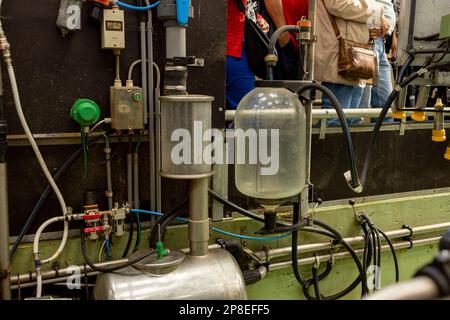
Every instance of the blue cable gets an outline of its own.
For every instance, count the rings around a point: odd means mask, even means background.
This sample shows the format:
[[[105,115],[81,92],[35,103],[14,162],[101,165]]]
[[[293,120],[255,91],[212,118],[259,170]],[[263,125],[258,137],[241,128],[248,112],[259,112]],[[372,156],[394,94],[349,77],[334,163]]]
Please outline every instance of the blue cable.
[[[245,240],[262,241],[273,241],[278,240],[289,237],[292,233],[292,232],[287,233],[279,236],[269,237],[259,237],[247,236],[233,233],[219,229],[214,227],[210,227],[213,231],[226,235],[234,237]],[[164,214],[157,212],[138,209],[133,209],[132,208],[131,213],[136,213],[147,214],[157,216],[164,216]],[[181,222],[186,223],[188,222],[188,219],[184,218],[177,218],[177,220]]]
[[[120,6],[125,8],[135,10],[144,11],[155,8],[157,6],[160,4],[160,1],[158,1],[154,3],[144,7],[131,5],[120,1],[115,2]]]
[[[111,241],[107,240],[105,242],[105,249],[106,257],[109,258],[110,256],[110,242]]]

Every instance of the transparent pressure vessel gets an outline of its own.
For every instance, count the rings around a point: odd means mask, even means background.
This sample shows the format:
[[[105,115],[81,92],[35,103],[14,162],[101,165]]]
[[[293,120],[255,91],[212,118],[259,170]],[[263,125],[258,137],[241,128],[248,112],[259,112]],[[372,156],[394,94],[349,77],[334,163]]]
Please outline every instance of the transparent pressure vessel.
[[[306,160],[307,154],[306,145],[306,114],[302,104],[295,93],[283,88],[256,88],[246,95],[239,104],[235,118],[235,178],[237,189],[242,193],[252,198],[274,200],[292,197],[302,192],[306,183]]]

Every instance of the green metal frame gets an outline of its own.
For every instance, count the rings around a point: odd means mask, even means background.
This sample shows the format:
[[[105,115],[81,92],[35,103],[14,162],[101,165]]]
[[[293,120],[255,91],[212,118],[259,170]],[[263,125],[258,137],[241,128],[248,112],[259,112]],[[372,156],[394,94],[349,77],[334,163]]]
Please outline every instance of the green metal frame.
[[[363,210],[369,214],[377,225],[384,231],[399,230],[405,223],[413,227],[448,222],[450,221],[450,192],[419,195],[364,202],[356,205],[356,211]],[[304,299],[301,289],[295,280],[290,268],[270,272],[263,281],[248,287],[248,295],[250,299]],[[356,221],[353,209],[348,205],[335,205],[317,209],[314,215],[332,225],[346,237],[361,235],[361,231]],[[415,271],[433,258],[437,251],[437,245],[428,245],[398,251],[401,279],[409,279]],[[350,259],[337,261],[331,275],[325,281],[321,282],[321,289],[325,295],[333,294],[351,283],[357,275],[357,270]],[[261,228],[260,223],[242,217],[238,217],[231,220],[213,224],[218,227],[231,232],[242,234],[252,234]],[[12,274],[26,273],[33,270],[32,243],[21,245],[12,262]],[[73,265],[81,265],[84,263],[80,250],[79,238],[71,238],[59,260],[61,268]],[[168,248],[179,249],[188,247],[187,230],[186,225],[179,225],[168,228],[165,243]],[[391,255],[387,252],[382,255],[382,284],[387,285],[394,282],[394,269]],[[286,247],[290,245],[290,237],[282,240],[267,242],[243,241],[244,245],[255,251],[260,250],[265,246],[271,248]],[[59,241],[43,241],[40,246],[41,256],[46,257],[56,251]],[[112,253],[114,257],[119,258],[127,241],[127,236],[113,240]],[[319,242],[326,241],[322,236],[300,234],[299,244]],[[97,241],[88,247],[92,258],[96,261],[101,241]],[[142,248],[147,248],[149,231],[144,229],[142,236]],[[360,290],[356,290],[345,299],[359,299]],[[223,236],[211,231],[211,244],[218,238],[223,238]],[[300,268],[306,277],[310,276],[311,266]],[[436,234],[421,235],[422,238],[436,236]],[[45,265],[44,270],[52,268]]]

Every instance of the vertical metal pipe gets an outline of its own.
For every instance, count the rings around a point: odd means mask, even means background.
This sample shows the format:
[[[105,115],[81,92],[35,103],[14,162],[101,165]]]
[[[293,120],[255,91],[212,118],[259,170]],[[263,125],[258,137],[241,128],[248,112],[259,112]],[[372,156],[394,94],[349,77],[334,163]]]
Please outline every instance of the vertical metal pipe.
[[[312,142],[312,123],[313,119],[312,115],[313,109],[313,100],[315,99],[310,99],[310,102],[305,106],[306,118],[306,133],[307,137],[306,142],[307,144],[306,148],[307,152],[306,159],[306,183],[307,187],[303,191],[300,198],[300,214],[302,218],[307,218],[309,208],[308,203],[313,199],[309,199],[309,186],[311,183],[311,164]],[[307,63],[306,61],[307,69],[307,80],[314,80],[314,69],[315,47],[315,41],[310,42],[307,47]],[[311,32],[312,36],[313,41],[315,36],[316,8],[316,4],[317,0],[309,0],[309,15],[308,19],[312,22],[312,26]]]
[[[9,227],[8,204],[7,181],[7,167],[6,162],[2,162],[4,163],[0,163],[0,274],[0,300],[11,300],[11,290],[10,277],[9,275],[10,271],[9,248]]]
[[[157,83],[155,91],[156,121],[156,131],[155,135],[156,143],[156,209],[158,212],[162,212],[162,198],[161,191],[162,183],[161,185],[162,179],[160,174],[161,170],[161,131],[160,133],[161,127],[161,107],[159,99],[160,95],[160,87]]]
[[[109,139],[109,138],[105,133],[105,149],[104,149],[106,160],[106,167],[107,183],[107,187],[106,194],[108,201],[108,208],[110,211],[113,207],[113,193],[112,184],[111,163],[111,158],[110,160],[111,154],[111,149]]]
[[[190,183],[189,208],[189,219],[188,230],[190,245],[190,254],[194,256],[206,256],[208,253],[209,227],[208,200],[208,192],[209,178],[203,178],[201,179],[191,180]]]
[[[132,155],[133,154],[129,153],[127,155],[127,200],[129,205],[132,206],[133,206],[133,174],[132,159]]]
[[[151,210],[156,210],[156,175],[160,173],[156,173],[155,158],[155,136],[154,101],[154,82],[153,51],[153,33],[152,14],[151,10],[148,11],[147,34],[147,51],[148,85],[148,101],[149,109],[148,107],[149,127],[149,142],[150,164],[150,206]],[[150,3],[146,0],[147,5]]]
[[[140,22],[140,33],[141,55],[141,82],[143,94],[143,101],[144,109],[143,107],[144,119],[144,123],[147,124],[148,122],[148,112],[149,106],[147,100],[148,95],[147,82],[147,64],[145,63],[147,60],[147,50],[146,29],[147,27],[145,22]]]
[[[139,194],[139,154],[134,152],[133,157],[133,182],[134,188],[133,186],[134,198],[134,208],[138,208],[140,207]]]
[[[166,24],[166,59],[172,59],[175,57],[186,57],[187,52],[186,47],[186,28],[178,25],[176,21],[173,22],[174,26],[169,24],[173,23],[169,20]]]

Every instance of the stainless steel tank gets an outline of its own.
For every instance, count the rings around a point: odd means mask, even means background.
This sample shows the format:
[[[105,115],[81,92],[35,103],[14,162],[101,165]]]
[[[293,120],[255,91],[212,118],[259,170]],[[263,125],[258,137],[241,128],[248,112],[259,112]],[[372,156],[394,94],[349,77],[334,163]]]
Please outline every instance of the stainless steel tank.
[[[174,271],[166,275],[156,276],[145,273],[133,267],[127,267],[117,272],[99,275],[94,290],[94,299],[99,300],[165,300],[169,299],[182,300],[242,300],[247,299],[245,283],[239,267],[233,257],[223,249],[211,250],[207,256],[197,257],[187,255],[183,263]]]
[[[203,141],[204,133],[212,127],[212,102],[214,98],[210,96],[198,95],[174,95],[160,97],[161,105],[161,130],[162,166],[161,175],[168,178],[179,179],[196,179],[206,177],[212,175],[212,165],[205,163],[203,156],[203,152],[206,146],[210,144],[210,141]]]

